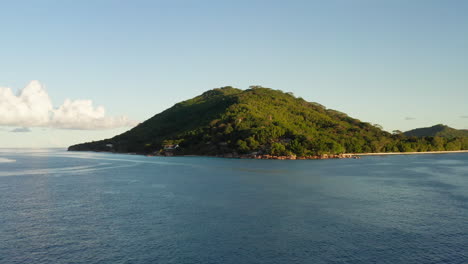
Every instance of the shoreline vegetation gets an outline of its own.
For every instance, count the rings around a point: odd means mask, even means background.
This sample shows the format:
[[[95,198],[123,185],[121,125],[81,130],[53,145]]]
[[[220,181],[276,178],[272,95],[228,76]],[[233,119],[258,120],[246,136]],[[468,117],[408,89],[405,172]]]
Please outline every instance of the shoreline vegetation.
[[[285,155],[282,156],[265,154],[264,155],[248,154],[241,154],[243,155],[227,153],[229,154],[212,156],[194,155],[181,155],[179,156],[191,157],[189,156],[196,157],[211,157],[241,159],[259,159],[282,160],[307,160],[330,159],[343,159],[348,158],[359,159],[360,157],[356,155],[352,154],[331,154],[315,155],[307,156]],[[161,156],[174,156],[172,155],[158,155]],[[159,156],[157,155],[145,155],[148,156]]]
[[[92,151],[95,152],[99,152],[120,154],[133,155],[143,155],[149,157],[208,157],[219,158],[242,159],[258,159],[281,160],[312,160],[335,159],[361,159],[361,156],[383,156],[406,155],[412,155],[435,154],[445,154],[464,153],[468,153],[468,150],[459,150],[455,151],[436,151],[414,152],[392,152],[370,153],[352,153],[332,154],[328,154],[308,156],[299,156],[291,155],[285,156],[263,155],[242,155],[234,154],[214,155],[216,156],[208,155],[184,155],[162,154],[158,154],[128,153],[123,153],[108,151]]]
[[[468,153],[468,150],[459,150],[455,151],[436,151],[414,152],[391,152],[369,153],[353,153],[331,154],[315,155],[307,156],[303,156],[289,155],[285,156],[265,155],[248,155],[228,154],[212,156],[194,155],[145,155],[148,156],[170,156],[175,157],[179,156],[184,157],[212,157],[227,158],[250,159],[261,159],[284,160],[309,160],[332,159],[359,159],[363,156],[376,156],[399,155],[409,155],[432,154],[439,154],[462,153]]]

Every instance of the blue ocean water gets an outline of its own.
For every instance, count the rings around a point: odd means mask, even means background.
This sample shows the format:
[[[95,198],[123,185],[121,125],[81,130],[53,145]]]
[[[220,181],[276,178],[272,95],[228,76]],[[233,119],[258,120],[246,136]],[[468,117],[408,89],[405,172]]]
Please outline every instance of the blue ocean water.
[[[468,263],[468,154],[453,154],[365,157],[361,159],[285,161],[224,159],[195,157],[151,157],[98,153],[78,153],[59,150],[22,150],[2,149],[0,153],[0,263],[234,263],[458,263]]]

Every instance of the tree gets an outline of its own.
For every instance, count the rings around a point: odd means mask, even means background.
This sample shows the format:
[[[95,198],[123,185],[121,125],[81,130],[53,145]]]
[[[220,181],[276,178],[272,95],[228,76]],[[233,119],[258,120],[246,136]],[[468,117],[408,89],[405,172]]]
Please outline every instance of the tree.
[[[237,147],[239,151],[239,152],[244,154],[249,152],[250,150],[250,149],[245,141],[241,140],[238,140],[237,143]]]
[[[433,137],[432,140],[432,144],[434,148],[436,151],[440,151],[444,150],[444,139],[440,137]]]
[[[293,153],[298,156],[303,156],[305,153],[305,149],[301,142],[300,143],[299,139],[293,139],[288,145],[288,149]]]
[[[251,150],[258,150],[260,144],[251,136],[246,139],[246,141]]]
[[[279,143],[274,143],[271,145],[270,154],[272,155],[279,156],[286,155],[286,148],[283,144]]]

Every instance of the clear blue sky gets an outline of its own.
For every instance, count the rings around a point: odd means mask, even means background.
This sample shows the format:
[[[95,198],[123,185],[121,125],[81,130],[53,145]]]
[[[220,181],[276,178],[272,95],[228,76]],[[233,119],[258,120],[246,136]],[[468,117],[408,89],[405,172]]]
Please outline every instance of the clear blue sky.
[[[393,0],[383,1],[367,0],[345,1],[238,1],[70,1],[5,1],[2,5],[0,64],[0,87],[10,87],[16,92],[32,80],[38,80],[45,85],[55,107],[59,106],[67,99],[91,99],[95,105],[103,105],[110,116],[126,115],[133,120],[143,121],[179,101],[193,97],[208,89],[229,85],[244,89],[251,85],[259,85],[291,92],[309,101],[319,102],[329,108],[339,110],[363,121],[380,124],[388,131],[396,129],[405,130],[442,123],[458,128],[468,128],[468,1]],[[54,128],[30,128],[33,132],[21,133],[8,132],[15,127],[0,127],[0,147],[28,147],[65,146],[83,141],[110,137],[127,129],[123,128],[100,131],[66,130]]]

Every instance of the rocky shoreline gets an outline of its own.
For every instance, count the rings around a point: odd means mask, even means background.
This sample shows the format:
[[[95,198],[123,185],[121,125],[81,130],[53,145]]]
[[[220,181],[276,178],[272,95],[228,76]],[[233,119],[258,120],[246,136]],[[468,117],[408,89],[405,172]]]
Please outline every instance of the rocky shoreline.
[[[228,153],[220,155],[210,156],[209,157],[229,158],[246,159],[259,159],[282,160],[311,160],[334,159],[359,159],[363,156],[374,156],[397,155],[406,155],[429,154],[438,154],[461,153],[468,153],[468,150],[460,150],[458,151],[441,151],[419,152],[397,152],[375,153],[354,153],[332,154],[313,155],[307,156],[300,156],[292,155],[282,156],[278,156],[266,154],[244,154]],[[174,155],[170,152],[166,152],[155,156],[180,156],[178,155]],[[179,155],[182,156],[204,156],[202,155]]]
[[[261,155],[253,154],[242,154],[228,153],[223,155],[209,156],[212,157],[224,158],[241,159],[258,159],[281,160],[311,160],[334,159],[360,159],[360,157],[354,154],[325,154],[321,155],[301,156],[292,155],[282,156],[278,156],[265,154]],[[161,155],[155,155],[158,156],[174,156],[174,157],[178,156],[171,153],[166,153]],[[200,156],[198,155],[180,155],[183,156]],[[151,156],[150,154],[146,156]]]
[[[468,153],[468,150],[461,150],[459,151],[443,151],[421,152],[398,152],[376,153],[354,153],[332,154],[328,154],[305,156],[287,155],[289,156],[279,156],[264,154],[244,154],[228,153],[220,155],[176,155],[172,152],[158,153],[151,154],[137,153],[122,153],[110,151],[92,151],[95,152],[103,152],[120,154],[137,155],[144,155],[150,157],[156,156],[161,157],[215,157],[220,158],[243,159],[258,159],[281,160],[312,160],[335,159],[359,159],[363,156],[374,156],[397,155],[407,155],[430,154],[438,154],[461,153]]]
[[[355,155],[349,154],[324,154],[322,155],[304,156],[289,155],[287,156],[263,155],[239,155],[228,154],[224,155],[216,156],[218,157],[229,158],[252,159],[259,159],[282,160],[310,160],[333,159],[343,159],[348,158],[359,159],[360,157]]]

